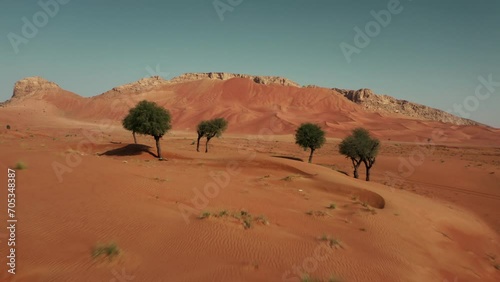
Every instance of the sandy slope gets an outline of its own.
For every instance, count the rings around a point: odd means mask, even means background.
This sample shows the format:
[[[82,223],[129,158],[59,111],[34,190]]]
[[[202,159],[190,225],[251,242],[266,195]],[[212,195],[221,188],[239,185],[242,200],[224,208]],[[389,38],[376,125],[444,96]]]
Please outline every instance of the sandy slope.
[[[112,151],[126,146],[131,137],[127,132],[115,127],[97,137],[89,134],[95,126],[82,125],[82,129],[70,129],[61,124],[62,129],[40,129],[2,131],[2,170],[20,160],[26,161],[29,168],[18,173],[18,209],[20,224],[18,235],[18,275],[8,281],[283,281],[297,281],[298,274],[309,273],[311,277],[326,279],[333,275],[348,281],[447,281],[499,281],[500,272],[493,267],[493,258],[500,255],[499,234],[491,223],[477,215],[475,209],[488,202],[460,192],[460,185],[454,185],[451,178],[444,177],[438,181],[425,169],[417,168],[414,177],[435,185],[448,184],[451,188],[431,197],[419,196],[412,192],[354,179],[323,166],[274,157],[271,155],[285,155],[305,158],[307,153],[297,149],[290,136],[274,136],[265,141],[241,135],[231,135],[215,141],[209,154],[196,153],[192,144],[193,135],[181,132],[165,137],[163,143],[168,162],[157,162],[148,152],[133,156],[131,150]],[[254,223],[251,229],[244,229],[241,222],[231,217],[198,219],[202,211],[218,212],[222,210],[238,211],[243,209],[254,215],[265,215],[270,225]],[[112,261],[91,259],[90,250],[99,242],[115,241],[123,251],[120,257]],[[330,140],[329,145],[318,151],[315,163],[334,165],[340,170],[349,169],[347,160],[332,156],[336,141]],[[461,166],[453,164],[457,157],[444,155],[437,149],[434,158],[447,158],[444,163],[428,160],[425,164],[451,174],[460,172]],[[374,179],[383,179],[383,168],[391,167],[391,155],[396,154],[399,146],[388,144],[387,151],[374,172]],[[210,183],[215,183],[214,178],[222,185],[207,202],[200,201],[194,206],[192,199]],[[498,197],[499,164],[487,164],[489,170],[496,171],[487,189]],[[52,167],[53,161],[73,168],[59,181]],[[320,238],[324,233],[341,241],[341,247],[329,248]],[[482,177],[482,170],[472,170],[460,177],[461,181],[474,181]],[[94,136],[97,141],[87,147],[78,145]],[[152,138],[140,137],[140,142],[152,146]],[[498,210],[491,204],[489,210],[498,220]],[[475,159],[490,162],[485,155],[475,154]],[[225,187],[225,175],[235,171]],[[457,205],[445,200],[446,196],[458,200]],[[334,201],[337,207],[333,210],[325,208]],[[383,209],[363,207],[362,201],[379,208]],[[307,215],[308,211],[321,212],[325,215]],[[480,152],[490,152],[491,148],[481,148]],[[181,211],[189,217],[187,224]],[[95,155],[111,151],[111,155]],[[3,273],[2,279],[12,278]],[[460,205],[471,200],[471,205]],[[2,238],[2,253],[5,246]]]
[[[93,98],[81,98],[69,92],[43,93],[13,102],[0,109],[0,167],[2,171],[20,161],[27,163],[28,169],[17,172],[19,227],[17,233],[18,274],[14,277],[1,270],[1,281],[299,281],[298,276],[306,274],[324,280],[334,275],[346,281],[500,281],[500,271],[493,266],[500,264],[500,137],[498,129],[483,127],[451,127],[445,124],[400,118],[365,112],[355,104],[322,90],[263,86],[239,79],[224,81],[204,81],[167,85],[160,89],[140,94],[110,92]],[[142,99],[151,99],[170,109],[174,118],[174,130],[161,141],[168,161],[158,162],[151,154],[129,146],[132,137],[118,123],[130,106]],[[350,162],[337,153],[338,139],[354,127],[364,125],[382,140],[383,148],[372,175],[373,182],[351,179]],[[328,143],[316,153],[312,164],[276,157],[283,156],[305,159],[308,155],[293,144],[292,131],[303,121],[319,121],[328,131]],[[222,115],[230,120],[230,131],[221,139],[214,140],[209,154],[195,153],[193,128],[199,120]],[[198,219],[204,210],[216,214],[224,209],[230,214],[244,210],[255,216],[264,215],[270,224],[259,223],[254,217],[251,228],[245,229],[241,220],[232,216]],[[97,243],[115,241],[123,252],[113,260],[91,258],[91,250]],[[340,245],[331,247],[320,239],[324,235],[340,240]],[[140,143],[154,147],[153,138],[139,136]],[[0,251],[7,253],[5,238],[0,232]],[[6,189],[1,189],[0,199],[6,199]],[[0,181],[6,183],[5,174],[0,174]],[[5,222],[6,213],[2,212],[0,221]],[[433,134],[433,129],[440,129],[442,134]],[[332,202],[337,209],[327,209]],[[5,266],[5,258],[2,254],[1,264]]]

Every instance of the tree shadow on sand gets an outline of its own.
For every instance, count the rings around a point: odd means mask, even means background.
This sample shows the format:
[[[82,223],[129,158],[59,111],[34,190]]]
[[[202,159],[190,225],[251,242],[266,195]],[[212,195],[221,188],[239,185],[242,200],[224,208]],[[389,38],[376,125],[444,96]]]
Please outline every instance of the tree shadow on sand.
[[[123,147],[115,149],[109,150],[103,153],[100,153],[99,156],[105,155],[106,156],[130,156],[139,155],[143,153],[147,153],[155,157],[157,157],[157,155],[153,153],[149,150],[152,147],[146,145],[140,144],[130,144]]]
[[[303,162],[303,160],[301,158],[289,156],[283,155],[274,155],[271,157],[280,158],[289,159],[291,160]]]

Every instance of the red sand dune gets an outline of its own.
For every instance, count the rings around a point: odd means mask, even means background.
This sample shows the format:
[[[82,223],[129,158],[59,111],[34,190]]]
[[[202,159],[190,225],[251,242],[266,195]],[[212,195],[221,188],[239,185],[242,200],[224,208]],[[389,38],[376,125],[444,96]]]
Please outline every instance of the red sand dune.
[[[0,109],[0,170],[23,160],[29,168],[17,172],[17,190],[19,225],[17,232],[17,275],[0,272],[1,281],[300,281],[298,277],[303,274],[326,281],[332,275],[347,281],[500,281],[500,271],[494,268],[500,263],[500,135],[498,130],[481,126],[452,126],[441,123],[400,118],[365,112],[361,107],[324,89],[258,85],[244,78],[225,81],[204,80],[165,85],[143,94],[110,92],[91,98],[83,98],[66,91],[39,93],[15,100]],[[174,130],[163,138],[162,145],[167,161],[159,162],[142,148],[128,146],[132,135],[121,128],[120,121],[134,103],[143,99],[155,101],[172,111]],[[382,151],[373,170],[373,182],[357,180],[340,172],[351,174],[350,162],[337,153],[338,137],[343,137],[355,126],[364,126],[382,140]],[[313,164],[273,156],[304,158],[308,155],[295,145],[291,134],[299,123],[307,121],[319,122],[328,132],[328,143],[314,154]],[[192,142],[195,137],[193,129],[200,120],[221,115],[229,120],[230,130],[223,138],[212,141],[210,154],[196,153]],[[402,161],[425,149],[424,161],[393,188],[387,186],[386,172],[397,173]],[[230,216],[198,219],[203,210],[216,214],[223,210],[233,213],[244,209],[255,216],[264,215],[269,225],[254,221],[252,228],[244,229],[242,222]],[[97,243],[115,241],[122,251],[115,260],[93,259],[89,252]],[[328,246],[321,238],[323,234],[339,240],[339,246]],[[434,128],[442,129],[447,139],[436,140],[431,133]],[[139,135],[139,143],[153,147],[154,139]],[[69,169],[58,176],[54,170],[54,163]],[[0,237],[1,253],[6,254],[5,237]],[[6,189],[1,189],[0,199],[6,199]],[[0,213],[0,221],[5,222],[6,213]],[[336,204],[336,209],[327,209],[331,202]],[[1,264],[5,266],[6,258],[2,255]],[[0,181],[6,183],[5,173]]]

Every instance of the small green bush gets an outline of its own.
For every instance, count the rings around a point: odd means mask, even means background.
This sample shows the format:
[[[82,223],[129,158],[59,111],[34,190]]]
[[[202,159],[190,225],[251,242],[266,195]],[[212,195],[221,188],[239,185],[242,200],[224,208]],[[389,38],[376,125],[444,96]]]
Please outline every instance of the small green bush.
[[[14,168],[17,170],[23,170],[27,168],[27,165],[21,161],[17,162]]]
[[[92,256],[93,258],[97,258],[104,255],[104,256],[109,258],[111,259],[116,256],[120,253],[120,250],[116,244],[116,243],[111,242],[113,243],[103,244],[99,244],[95,247],[93,248],[92,252]]]

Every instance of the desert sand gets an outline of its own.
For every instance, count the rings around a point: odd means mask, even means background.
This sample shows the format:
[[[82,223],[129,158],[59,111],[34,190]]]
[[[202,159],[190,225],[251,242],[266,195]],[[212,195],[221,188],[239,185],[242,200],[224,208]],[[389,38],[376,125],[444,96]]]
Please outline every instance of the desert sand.
[[[15,277],[2,270],[1,281],[299,281],[305,275],[325,281],[332,277],[345,281],[500,281],[500,152],[500,130],[485,126],[459,126],[366,111],[358,105],[325,89],[261,85],[241,77],[224,81],[201,80],[157,86],[147,91],[111,91],[92,98],[84,98],[62,89],[33,91],[0,107],[0,170],[4,171],[21,161],[27,165],[27,169],[17,171],[17,264]],[[154,101],[172,111],[173,129],[161,141],[165,162],[155,159],[154,139],[149,136],[138,136],[139,145],[133,145],[132,135],[121,127],[120,121],[134,103],[144,99]],[[357,126],[364,126],[382,141],[382,150],[373,169],[371,182],[360,179],[353,179],[350,161],[338,154],[338,142]],[[318,122],[327,132],[327,145],[316,151],[312,164],[295,159],[307,160],[308,154],[294,144],[293,132],[300,122]],[[229,130],[221,138],[212,140],[209,153],[197,153],[193,142],[196,138],[195,126],[201,120],[220,116],[229,120]],[[112,259],[91,257],[92,248],[99,243],[115,242],[121,253]],[[7,248],[5,231],[0,236],[1,264],[5,269]],[[251,228],[234,215],[242,211],[252,214]],[[7,213],[1,212],[0,219],[5,225]],[[6,173],[1,173],[0,181],[7,184]],[[6,188],[0,191],[0,199],[6,199]],[[206,219],[199,218],[204,213],[211,213]],[[228,216],[218,215],[227,210]]]

